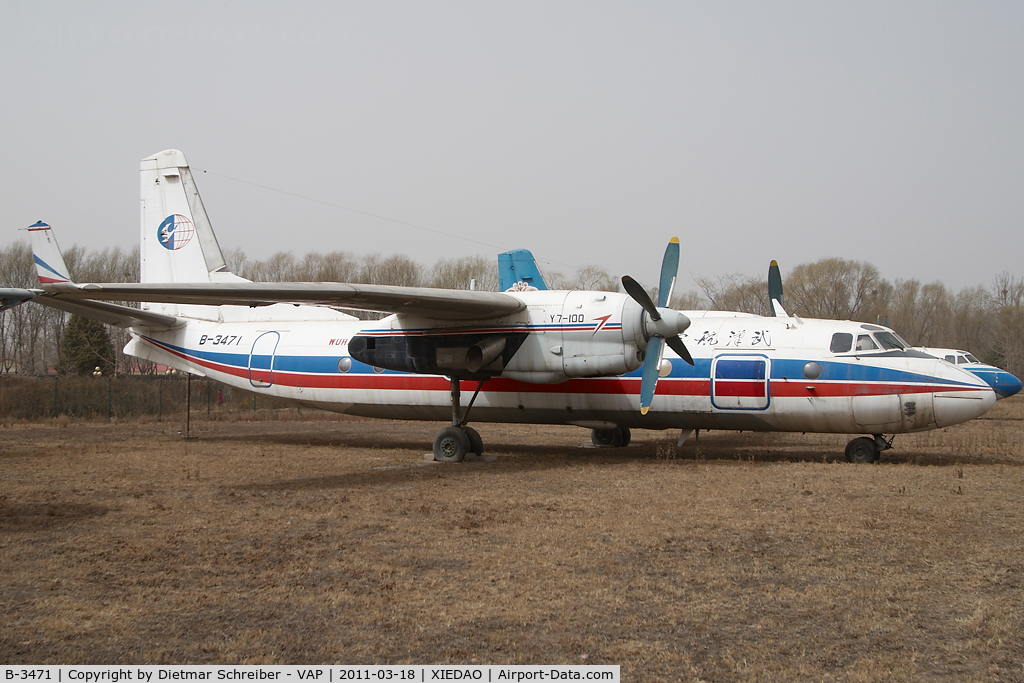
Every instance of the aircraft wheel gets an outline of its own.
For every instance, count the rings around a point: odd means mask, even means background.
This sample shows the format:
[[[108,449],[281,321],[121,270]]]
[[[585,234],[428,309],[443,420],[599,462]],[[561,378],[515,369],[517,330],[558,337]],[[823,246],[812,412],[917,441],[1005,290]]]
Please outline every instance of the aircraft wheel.
[[[631,433],[629,428],[620,428],[622,433],[623,437],[621,445],[623,447],[627,446],[630,442],[631,438]]]
[[[465,456],[470,450],[470,440],[468,435],[458,427],[451,426],[443,429],[436,435],[433,445],[433,451],[435,460],[443,462],[458,462],[463,460]]]
[[[850,441],[846,448],[845,453],[847,461],[853,463],[871,463],[876,462],[879,458],[879,452],[874,439],[867,437],[859,437]]]
[[[618,447],[623,445],[624,436],[622,428],[617,427],[606,429],[592,429],[592,442],[595,446],[602,447]]]
[[[483,444],[482,439],[478,431],[471,427],[468,426],[463,428],[469,440],[470,444],[469,452],[479,456],[483,455]]]

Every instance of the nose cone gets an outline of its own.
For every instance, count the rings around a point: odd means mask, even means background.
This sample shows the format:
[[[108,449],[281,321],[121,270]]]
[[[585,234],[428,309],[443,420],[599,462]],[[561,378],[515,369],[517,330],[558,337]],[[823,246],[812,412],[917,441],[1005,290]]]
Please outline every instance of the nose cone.
[[[989,377],[985,378],[996,393],[998,398],[1006,398],[1014,395],[1021,391],[1022,387],[1022,383],[1020,379],[1008,372],[1002,371],[993,374]]]
[[[936,426],[945,427],[961,423],[981,416],[994,406],[997,396],[988,379],[959,366],[955,366],[943,361],[937,361],[934,368],[935,378],[940,385],[945,384],[945,388],[934,393],[933,403]]]
[[[997,399],[995,391],[990,390],[960,391],[945,392],[935,394],[933,403],[935,420],[938,427],[945,427],[961,423],[981,416],[993,407]]]

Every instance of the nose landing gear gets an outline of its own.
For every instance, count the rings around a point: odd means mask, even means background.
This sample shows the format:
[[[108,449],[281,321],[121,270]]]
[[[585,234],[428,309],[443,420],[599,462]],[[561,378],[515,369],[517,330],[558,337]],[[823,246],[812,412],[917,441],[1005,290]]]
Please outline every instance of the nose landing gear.
[[[845,452],[846,460],[852,463],[873,463],[879,461],[881,452],[892,448],[892,442],[894,437],[890,437],[887,441],[882,434],[876,434],[871,437],[859,437],[850,441],[846,448]]]

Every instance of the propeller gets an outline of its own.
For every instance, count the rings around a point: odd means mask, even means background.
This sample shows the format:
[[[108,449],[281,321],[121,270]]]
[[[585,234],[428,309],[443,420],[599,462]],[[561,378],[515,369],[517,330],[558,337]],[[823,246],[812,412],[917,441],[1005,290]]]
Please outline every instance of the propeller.
[[[695,363],[679,335],[690,325],[689,319],[680,312],[666,307],[671,298],[677,276],[680,246],[678,238],[672,237],[664,254],[659,285],[657,307],[644,288],[630,276],[622,276],[622,284],[628,295],[641,306],[646,314],[643,324],[648,342],[642,373],[640,404],[642,414],[647,414],[652,401],[659,376],[659,368],[665,343],[691,366]]]
[[[770,315],[774,317],[789,317],[782,305],[783,288],[780,270],[776,260],[772,260],[768,272],[768,286]]]

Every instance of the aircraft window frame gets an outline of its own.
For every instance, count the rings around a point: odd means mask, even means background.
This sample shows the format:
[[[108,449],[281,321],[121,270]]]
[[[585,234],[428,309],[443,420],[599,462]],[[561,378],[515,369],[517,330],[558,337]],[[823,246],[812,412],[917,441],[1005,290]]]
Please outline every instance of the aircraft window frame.
[[[846,353],[852,350],[854,341],[853,334],[848,332],[837,332],[832,335],[830,346],[830,351],[833,353]]]
[[[876,351],[880,348],[873,338],[868,334],[861,334],[857,336],[856,351],[860,352],[867,351]]]

